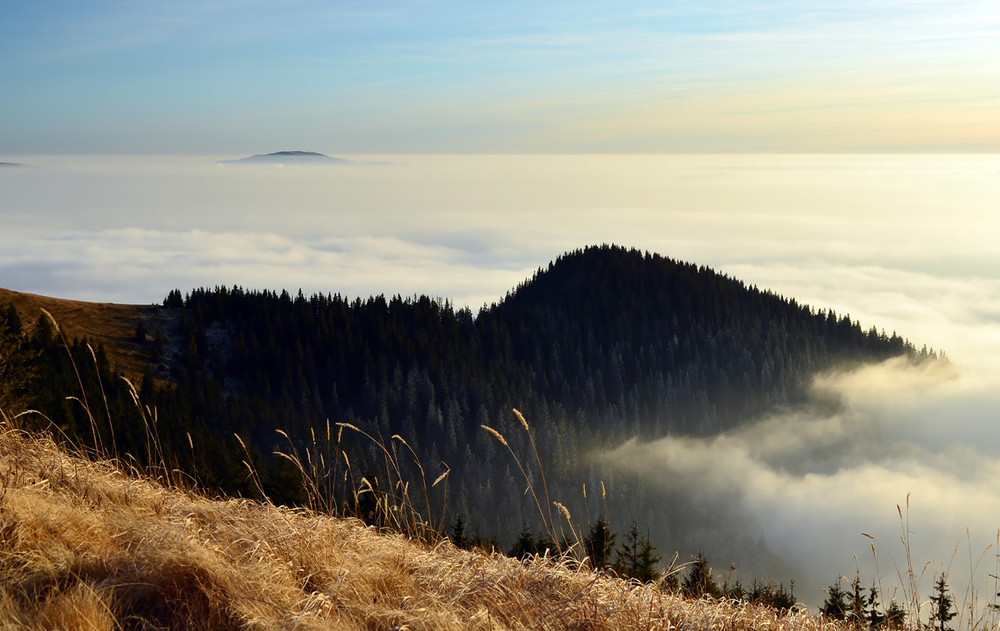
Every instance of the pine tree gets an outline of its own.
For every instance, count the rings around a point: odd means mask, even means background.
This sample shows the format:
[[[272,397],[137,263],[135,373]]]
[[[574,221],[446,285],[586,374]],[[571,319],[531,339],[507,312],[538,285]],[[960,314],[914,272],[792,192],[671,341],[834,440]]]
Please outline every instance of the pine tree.
[[[600,569],[610,566],[612,553],[617,535],[611,531],[610,527],[603,517],[592,524],[584,542],[585,551],[595,569]]]
[[[953,596],[948,593],[948,589],[946,583],[946,574],[942,573],[935,583],[934,592],[931,598],[932,607],[930,625],[940,631],[951,631],[947,623],[957,616],[957,612],[953,611],[954,600]]]
[[[717,598],[721,595],[721,591],[711,575],[712,571],[708,564],[707,559],[703,553],[699,552],[697,556],[693,558],[686,575],[681,585],[682,593],[689,598],[700,598],[706,595]]]
[[[178,289],[174,289],[169,292],[167,297],[164,299],[163,304],[165,307],[176,308],[184,308],[184,299],[181,293]]]
[[[903,629],[906,617],[906,610],[893,599],[890,603],[885,613],[882,627],[889,629]]]
[[[538,543],[530,529],[525,526],[519,534],[508,554],[508,556],[518,559],[522,559],[525,555],[533,555],[538,553]]]
[[[849,608],[847,601],[848,593],[842,586],[841,578],[839,576],[835,583],[831,585],[826,589],[827,593],[827,597],[820,610],[821,614],[829,618],[836,620],[845,620]]]
[[[655,581],[659,578],[660,573],[656,568],[656,564],[661,560],[660,556],[655,554],[655,547],[650,543],[649,538],[640,536],[636,522],[633,520],[626,542],[621,545],[617,553],[616,565],[620,573],[645,583]]]
[[[465,521],[461,515],[458,515],[453,523],[450,538],[454,545],[459,548],[466,548],[470,543],[465,534]]]
[[[854,624],[858,626],[864,625],[866,621],[865,592],[866,590],[860,586],[860,574],[857,572],[851,584],[851,588],[848,594],[848,619]]]
[[[879,611],[878,594],[874,578],[866,602],[867,606],[866,611],[866,615],[870,628],[877,629],[881,627],[886,620],[886,616]]]

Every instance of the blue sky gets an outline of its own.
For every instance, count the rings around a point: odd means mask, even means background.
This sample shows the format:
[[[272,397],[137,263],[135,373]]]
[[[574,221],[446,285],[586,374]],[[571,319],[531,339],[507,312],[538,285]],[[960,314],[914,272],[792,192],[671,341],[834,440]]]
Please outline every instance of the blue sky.
[[[453,2],[430,0],[367,2],[128,2],[36,2],[5,0],[0,4],[0,119],[0,156],[54,153],[244,153],[300,147],[332,153],[567,152],[993,151],[1000,147],[1000,11],[993,2],[962,1],[784,2]]]

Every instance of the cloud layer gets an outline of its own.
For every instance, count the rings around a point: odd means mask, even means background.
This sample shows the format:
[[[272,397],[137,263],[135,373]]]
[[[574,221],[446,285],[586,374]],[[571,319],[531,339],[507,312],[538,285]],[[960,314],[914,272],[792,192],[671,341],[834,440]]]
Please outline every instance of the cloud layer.
[[[878,578],[887,590],[898,583],[897,570],[906,571],[906,554],[899,538],[903,532],[897,507],[903,508],[912,532],[907,536],[918,575],[927,561],[933,563],[921,581],[921,597],[927,597],[935,569],[952,572],[951,586],[960,597],[969,586],[982,591],[995,564],[987,549],[997,541],[1000,461],[994,445],[1000,444],[1000,430],[995,421],[1000,405],[1000,390],[995,376],[972,373],[947,363],[929,362],[915,367],[900,359],[881,364],[817,377],[814,386],[814,404],[770,416],[730,432],[710,438],[669,437],[649,443],[630,441],[602,455],[602,460],[610,469],[642,479],[667,496],[681,496],[688,505],[710,507],[707,512],[729,523],[740,524],[736,543],[753,544],[759,539],[784,562],[801,589],[798,595],[814,606],[821,602],[821,589],[840,575],[852,576],[858,568],[867,584],[877,576],[869,538],[861,533],[874,535],[879,556]],[[705,541],[706,549],[733,549],[735,542]],[[987,555],[972,579],[968,562],[970,552],[976,562]],[[749,571],[766,574],[776,568],[750,563]],[[953,561],[956,543],[961,543],[961,554]],[[988,599],[992,592],[980,591]]]
[[[11,288],[88,299],[142,302],[158,301],[171,288],[224,284],[366,295],[424,292],[474,307],[493,301],[565,250],[605,241],[634,246],[705,265],[817,307],[831,307],[862,322],[944,350],[961,363],[990,364],[1000,346],[1000,259],[995,246],[1000,230],[993,213],[1000,202],[1000,162],[990,156],[354,156],[360,163],[388,159],[392,166],[345,165],[334,168],[239,169],[215,165],[220,156],[99,158],[18,157],[43,168],[1,172],[0,281]]]
[[[224,285],[357,295],[426,293],[474,308],[496,300],[565,250],[610,241],[705,265],[818,308],[830,308],[872,326],[948,352],[952,366],[911,368],[896,363],[821,377],[815,384],[815,406],[767,417],[739,431],[707,440],[671,438],[652,444],[627,443],[606,457],[622,475],[645,475],[656,492],[681,497],[707,529],[682,542],[714,551],[753,547],[777,580],[800,576],[799,594],[812,599],[840,573],[853,573],[853,554],[867,564],[865,531],[878,537],[884,578],[895,574],[889,554],[899,563],[897,506],[911,493],[914,559],[944,559],[969,527],[974,557],[995,539],[1000,461],[992,448],[1000,443],[1000,386],[991,375],[1000,374],[1000,222],[1000,162],[994,156],[681,156],[352,156],[360,162],[389,161],[391,166],[348,165],[331,168],[237,169],[215,165],[224,156],[123,158],[11,156],[40,168],[0,171],[0,287],[64,297],[117,302],[159,302],[172,288]],[[671,552],[677,541],[660,541]]]

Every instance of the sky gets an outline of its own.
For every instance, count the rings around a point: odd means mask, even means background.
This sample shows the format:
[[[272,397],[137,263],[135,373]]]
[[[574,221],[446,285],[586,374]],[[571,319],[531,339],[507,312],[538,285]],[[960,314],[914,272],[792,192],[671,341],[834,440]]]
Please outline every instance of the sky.
[[[1000,145],[1000,7],[990,0],[645,1],[455,2],[438,0],[145,2],[122,0],[4,0],[0,7],[0,156],[51,154],[243,154],[292,149],[340,153],[620,153],[731,152],[996,151]]]
[[[221,285],[362,296],[429,294],[473,309],[495,301],[567,250],[611,242],[711,267],[735,278],[946,352],[952,363],[918,370],[896,363],[816,377],[816,397],[839,406],[777,411],[725,436],[614,445],[598,456],[608,466],[675,494],[674,480],[688,480],[692,502],[715,509],[718,523],[744,524],[765,546],[785,551],[803,590],[851,573],[876,536],[887,582],[899,560],[897,507],[911,497],[915,563],[944,567],[958,541],[963,555],[977,558],[996,539],[1000,352],[1000,8],[995,2],[929,0],[705,2],[450,2],[425,0],[364,2],[113,2],[0,0],[0,161],[30,165],[0,168],[0,287],[60,297],[124,303],[159,303],[170,290]],[[278,150],[318,151],[353,161],[335,166],[242,166],[218,162]],[[801,595],[815,604],[819,588]]]

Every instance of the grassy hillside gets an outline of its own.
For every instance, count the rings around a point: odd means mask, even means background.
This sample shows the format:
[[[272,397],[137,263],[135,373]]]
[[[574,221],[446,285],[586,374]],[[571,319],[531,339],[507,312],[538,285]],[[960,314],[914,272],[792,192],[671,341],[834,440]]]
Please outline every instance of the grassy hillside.
[[[0,437],[0,626],[42,629],[356,629],[360,630],[421,629],[690,629],[840,629],[846,627],[802,614],[778,614],[769,608],[741,603],[685,600],[657,589],[580,569],[571,563],[534,558],[521,562],[501,555],[459,550],[447,541],[434,545],[417,544],[399,535],[382,534],[358,522],[242,500],[213,499],[193,492],[167,488],[146,477],[130,476],[110,462],[73,458],[49,439],[23,434],[4,421]]]
[[[146,370],[149,359],[148,352],[135,338],[137,324],[141,321],[149,331],[163,330],[167,333],[174,331],[176,314],[170,310],[154,305],[132,305],[69,300],[14,291],[0,288],[0,305],[12,304],[25,322],[26,328],[31,328],[44,309],[50,313],[68,339],[87,338],[94,347],[102,346],[106,351],[110,361],[134,380]]]

